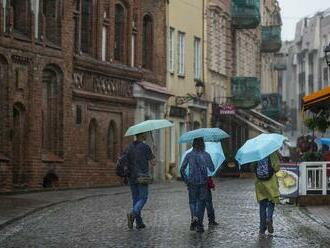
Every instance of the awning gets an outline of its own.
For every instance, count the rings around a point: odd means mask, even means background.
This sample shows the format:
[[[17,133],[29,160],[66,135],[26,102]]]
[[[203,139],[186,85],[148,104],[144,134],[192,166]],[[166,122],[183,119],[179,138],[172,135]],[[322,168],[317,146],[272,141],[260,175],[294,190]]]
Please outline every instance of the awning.
[[[314,112],[317,112],[323,108],[325,109],[328,108],[330,101],[330,87],[327,87],[323,89],[319,91],[318,91],[306,96],[304,96],[303,101],[303,109],[304,111],[309,109]]]

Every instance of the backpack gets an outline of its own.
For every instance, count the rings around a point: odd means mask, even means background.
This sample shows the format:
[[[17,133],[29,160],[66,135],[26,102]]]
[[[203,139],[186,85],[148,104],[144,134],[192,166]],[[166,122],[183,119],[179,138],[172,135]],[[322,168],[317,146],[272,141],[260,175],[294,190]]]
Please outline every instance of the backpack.
[[[256,169],[256,177],[260,180],[268,180],[273,176],[274,172],[274,171],[272,167],[271,162],[268,156],[267,158],[263,159],[259,161],[258,161]]]
[[[131,163],[132,165],[129,154],[132,149],[132,145],[130,145],[127,149],[121,156],[117,161],[116,166],[116,172],[117,176],[122,177],[129,177],[131,173]]]

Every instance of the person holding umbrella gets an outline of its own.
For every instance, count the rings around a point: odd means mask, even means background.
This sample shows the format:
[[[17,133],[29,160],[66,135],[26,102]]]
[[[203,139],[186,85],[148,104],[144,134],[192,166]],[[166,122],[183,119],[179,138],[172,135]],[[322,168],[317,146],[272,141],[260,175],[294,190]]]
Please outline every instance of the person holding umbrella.
[[[208,170],[212,172],[214,171],[214,165],[211,158],[210,154],[205,151],[205,146],[203,138],[195,138],[193,141],[193,147],[192,151],[187,154],[184,159],[180,171],[181,175],[184,181],[188,185],[189,200],[189,204],[191,209],[192,215],[192,227],[196,227],[196,231],[200,233],[204,232],[203,221],[206,204],[209,196],[208,183]],[[186,170],[189,164],[189,172],[187,176]]]
[[[145,228],[146,226],[143,221],[141,216],[141,212],[148,199],[148,184],[151,183],[152,179],[149,174],[149,164],[155,166],[156,164],[155,157],[149,145],[145,143],[146,137],[147,132],[154,130],[173,126],[173,124],[166,120],[149,120],[140,123],[129,128],[126,133],[125,136],[135,135],[135,141],[129,145],[126,151],[128,164],[128,181],[130,186],[132,197],[133,206],[131,211],[127,214],[128,228],[133,229],[134,220],[136,223],[136,228],[139,229]]]
[[[274,233],[273,222],[273,215],[275,204],[279,203],[279,198],[280,196],[278,180],[275,174],[280,170],[280,164],[279,157],[277,153],[282,146],[284,141],[288,139],[284,135],[275,134],[261,134],[254,138],[247,141],[238,151],[235,158],[238,161],[240,165],[250,164],[255,168],[256,178],[255,186],[256,196],[259,206],[260,222],[259,233],[262,237],[268,229],[269,234]]]

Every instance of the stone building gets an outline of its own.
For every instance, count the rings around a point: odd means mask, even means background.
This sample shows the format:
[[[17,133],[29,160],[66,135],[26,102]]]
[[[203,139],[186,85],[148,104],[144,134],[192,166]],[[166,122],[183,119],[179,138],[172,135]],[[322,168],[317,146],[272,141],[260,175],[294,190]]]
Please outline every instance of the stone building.
[[[329,69],[324,59],[324,47],[330,43],[330,9],[316,13],[312,16],[301,19],[296,25],[295,37],[293,41],[287,42],[283,45],[285,49],[281,50],[280,54],[283,58],[285,54],[287,58],[283,63],[287,69],[286,71],[281,71],[280,78],[284,95],[286,104],[292,113],[288,123],[291,129],[287,130],[287,134],[294,143],[299,136],[309,134],[310,131],[304,125],[302,112],[303,104],[303,97],[311,94],[329,86]],[[306,112],[305,117],[309,114]]]
[[[151,105],[143,112],[146,119],[151,107],[161,109],[168,96],[166,89],[166,65],[165,5],[164,1],[141,0],[98,0],[44,1],[38,0],[30,1],[2,0],[0,11],[0,116],[0,191],[10,191],[54,186],[63,187],[73,187],[111,185],[119,184],[120,180],[115,176],[115,161],[132,138],[122,138],[127,128],[134,123],[138,104]],[[147,97],[153,95],[152,100]]]

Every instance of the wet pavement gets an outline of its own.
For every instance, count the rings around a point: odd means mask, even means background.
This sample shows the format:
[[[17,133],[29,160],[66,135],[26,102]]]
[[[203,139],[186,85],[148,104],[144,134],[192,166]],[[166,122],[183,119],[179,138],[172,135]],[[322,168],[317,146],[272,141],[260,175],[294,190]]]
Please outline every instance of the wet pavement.
[[[187,191],[183,183],[177,182],[152,186],[149,200],[144,210],[143,215],[147,228],[142,230],[128,230],[126,222],[126,214],[131,205],[130,196],[126,188],[97,190],[92,194],[87,195],[68,201],[64,201],[37,211],[0,229],[0,247],[179,247],[296,247],[330,247],[330,228],[313,216],[310,211],[290,205],[279,205],[276,209],[274,223],[275,232],[273,236],[267,236],[261,239],[258,235],[258,206],[255,200],[253,180],[243,179],[222,180],[216,181],[217,190],[213,192],[214,205],[216,210],[216,218],[220,225],[214,228],[206,228],[204,235],[189,231],[190,217],[187,201]],[[56,192],[60,199],[61,192]]]

